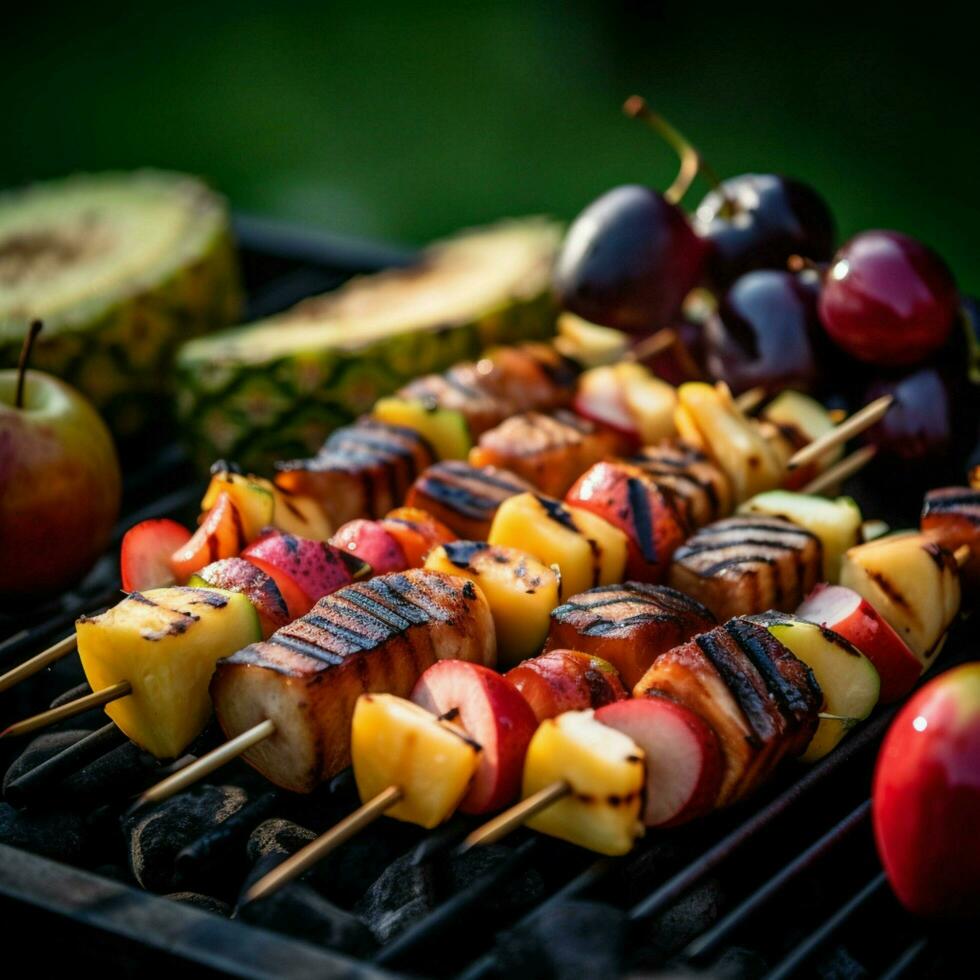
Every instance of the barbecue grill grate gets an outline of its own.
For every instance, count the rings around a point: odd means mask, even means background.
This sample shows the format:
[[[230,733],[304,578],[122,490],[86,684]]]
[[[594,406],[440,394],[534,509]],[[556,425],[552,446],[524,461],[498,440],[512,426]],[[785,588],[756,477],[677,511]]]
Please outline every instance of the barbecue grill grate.
[[[126,970],[156,973],[171,965],[190,964],[203,973],[256,977],[357,976],[406,973],[464,978],[677,973],[749,978],[959,975],[966,929],[928,927],[904,914],[887,887],[871,842],[868,791],[874,754],[895,709],[880,710],[825,760],[810,769],[788,768],[764,793],[733,809],[688,827],[653,834],[627,859],[597,859],[564,844],[525,832],[474,860],[452,857],[453,847],[474,824],[460,817],[431,835],[383,821],[359,848],[342,849],[312,881],[335,897],[346,890],[346,911],[337,909],[327,931],[350,956],[310,943],[311,930],[296,920],[320,908],[318,892],[302,884],[289,887],[300,897],[274,915],[255,912],[232,922],[95,872],[84,853],[77,856],[79,868],[0,844],[0,900],[8,926],[49,924],[58,941],[32,947],[37,967],[116,964]],[[85,823],[116,826],[127,797],[162,774],[97,714],[89,729],[81,729],[64,750],[6,780],[6,800],[27,809],[18,819],[28,823],[52,807],[85,803]],[[240,887],[246,843],[255,827],[274,817],[283,833],[297,833],[293,823],[318,829],[351,807],[355,795],[347,773],[306,802],[263,784],[241,764],[221,776],[248,798],[229,818],[195,833],[169,857],[173,879],[208,892],[210,883],[226,898]],[[252,315],[263,315],[336,284],[350,274],[404,261],[405,252],[317,237],[243,220],[240,227]],[[111,604],[118,592],[114,554],[108,555],[78,589],[43,607],[0,615],[0,671],[69,632],[76,615]],[[191,514],[202,488],[175,444],[135,468],[126,481],[122,530],[140,518]],[[3,696],[0,713],[5,721],[37,710],[81,678],[72,657]],[[976,624],[960,624],[942,659],[944,667],[967,658],[975,640]],[[372,919],[374,934],[359,931],[349,907]],[[0,766],[5,770],[22,746],[0,745]],[[266,871],[273,854],[256,865]]]

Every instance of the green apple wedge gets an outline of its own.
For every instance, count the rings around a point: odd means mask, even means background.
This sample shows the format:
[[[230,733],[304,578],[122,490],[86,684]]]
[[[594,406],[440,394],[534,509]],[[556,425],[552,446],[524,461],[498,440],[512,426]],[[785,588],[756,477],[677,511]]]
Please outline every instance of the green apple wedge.
[[[738,513],[757,513],[781,517],[808,530],[819,538],[822,546],[824,580],[835,585],[839,579],[842,557],[848,549],[858,544],[862,521],[862,514],[856,502],[850,497],[831,498],[783,490],[773,490],[756,495],[739,507]]]
[[[811,670],[824,696],[823,713],[836,717],[822,717],[814,736],[802,757],[804,762],[815,762],[829,753],[854,725],[868,716],[879,701],[880,677],[872,662],[841,636],[826,628],[788,614],[769,612],[748,618],[764,627]]]

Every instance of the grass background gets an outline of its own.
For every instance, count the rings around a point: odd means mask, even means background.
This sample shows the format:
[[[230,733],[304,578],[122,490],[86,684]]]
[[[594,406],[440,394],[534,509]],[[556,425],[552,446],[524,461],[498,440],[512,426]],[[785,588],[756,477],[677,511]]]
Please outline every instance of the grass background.
[[[618,112],[624,96],[638,90],[683,129],[724,175],[759,169],[794,174],[816,185],[830,201],[844,235],[865,227],[896,227],[921,237],[946,255],[966,289],[980,290],[977,232],[977,19],[933,3],[915,13],[806,4],[706,4],[507,0],[479,4],[375,1],[357,6],[322,2],[227,0],[200,3],[123,5],[92,2],[28,4],[6,13],[0,37],[6,137],[0,143],[0,187],[76,170],[155,165],[202,173],[227,193],[236,207],[347,233],[413,243],[503,215],[542,211],[568,218],[595,196],[616,183],[642,181],[665,187],[676,167],[668,149]]]

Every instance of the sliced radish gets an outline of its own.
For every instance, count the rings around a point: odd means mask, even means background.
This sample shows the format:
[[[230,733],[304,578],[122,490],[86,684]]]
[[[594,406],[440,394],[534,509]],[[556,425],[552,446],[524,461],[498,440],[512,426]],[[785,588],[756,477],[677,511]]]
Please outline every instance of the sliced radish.
[[[176,576],[170,560],[173,553],[185,545],[192,537],[190,530],[173,520],[163,518],[142,521],[128,530],[122,539],[120,553],[120,570],[123,589],[126,593],[176,585]]]
[[[723,771],[723,761],[716,733],[700,716],[678,703],[657,696],[615,702],[596,710],[595,719],[629,736],[644,751],[646,768],[646,797],[642,820],[648,826],[677,825],[709,812],[713,807],[720,788]]]

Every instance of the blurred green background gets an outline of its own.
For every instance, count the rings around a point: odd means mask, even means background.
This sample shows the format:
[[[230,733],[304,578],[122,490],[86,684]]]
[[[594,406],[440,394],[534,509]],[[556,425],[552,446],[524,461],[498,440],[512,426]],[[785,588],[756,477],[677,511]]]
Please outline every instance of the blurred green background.
[[[195,5],[90,3],[29,4],[5,14],[1,37],[6,132],[0,148],[0,185],[9,186],[73,170],[156,165],[203,173],[230,196],[233,206],[356,235],[413,243],[506,214],[540,211],[568,217],[614,183],[645,181],[666,187],[676,166],[666,146],[618,111],[624,97],[637,90],[682,128],[722,174],[771,169],[808,179],[829,198],[844,234],[869,226],[900,228],[929,241],[947,257],[965,288],[980,289],[977,237],[977,23],[934,3],[912,14],[811,4],[601,3],[513,0],[479,4],[376,1],[359,5],[225,0]]]

